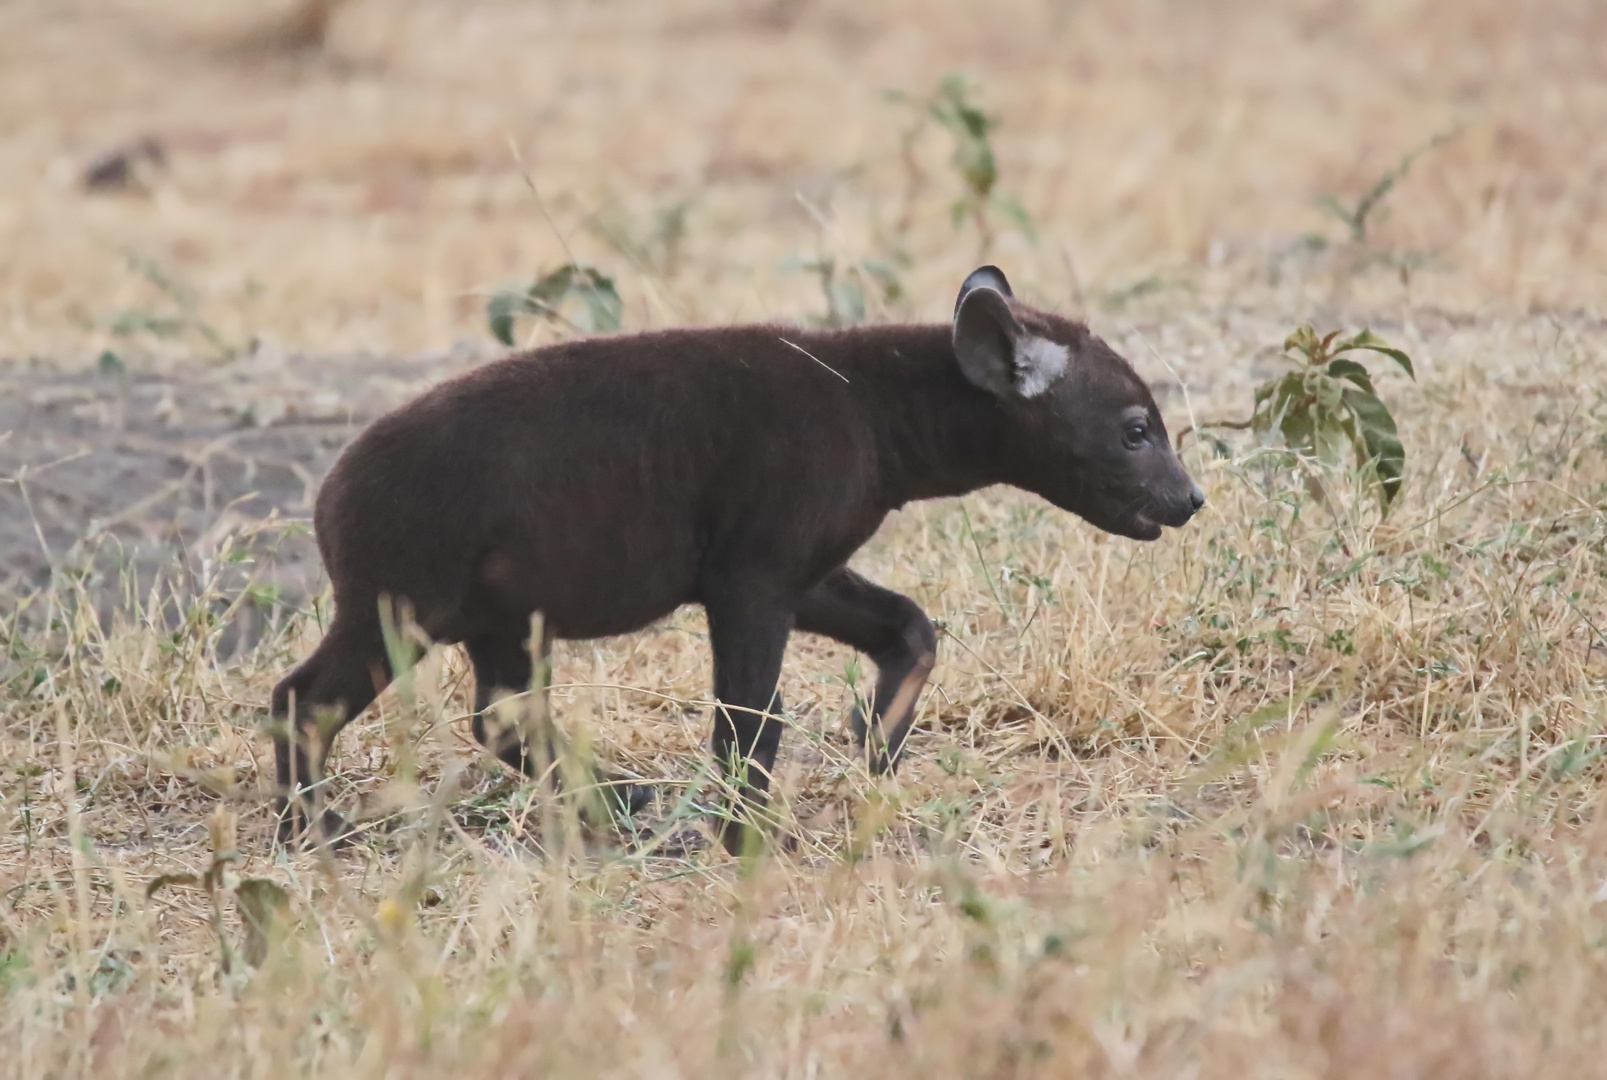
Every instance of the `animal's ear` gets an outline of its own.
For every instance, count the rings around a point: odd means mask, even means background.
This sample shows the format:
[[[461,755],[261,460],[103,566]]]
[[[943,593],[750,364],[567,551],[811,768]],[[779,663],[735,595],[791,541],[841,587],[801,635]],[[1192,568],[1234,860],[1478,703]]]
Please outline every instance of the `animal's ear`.
[[[962,294],[954,319],[952,338],[956,357],[964,375],[971,383],[1000,397],[1033,397],[1043,392],[1064,374],[1069,357],[1068,347],[1026,331],[1014,315],[1004,293],[989,286],[978,286]]]
[[[1007,298],[1013,298],[1013,293],[1002,271],[992,265],[984,265],[973,271],[962,283],[956,300],[955,309],[956,317],[967,295],[976,288],[988,288],[998,292]]]
[[[1015,341],[1023,332],[1002,292],[987,286],[979,286],[961,294],[954,319],[952,337],[955,354],[962,372],[974,385],[1000,396],[1008,396],[1014,391],[1015,357]]]

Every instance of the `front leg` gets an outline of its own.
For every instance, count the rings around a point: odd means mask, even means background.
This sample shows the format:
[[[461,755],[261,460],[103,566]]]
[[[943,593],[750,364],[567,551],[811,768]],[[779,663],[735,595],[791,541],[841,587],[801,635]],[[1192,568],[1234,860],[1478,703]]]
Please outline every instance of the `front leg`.
[[[793,618],[792,608],[779,597],[766,595],[759,589],[730,590],[705,601],[714,661],[716,708],[712,751],[736,790],[736,799],[721,834],[726,850],[739,855],[745,843],[744,827],[766,804],[775,759],[783,729],[776,687]]]
[[[876,585],[845,567],[834,572],[804,596],[797,610],[796,629],[826,636],[854,647],[869,656],[878,667],[878,680],[868,723],[857,703],[852,716],[853,728],[861,753],[869,752],[869,768],[876,774],[895,769],[915,715],[917,699],[935,663],[936,633],[929,619],[911,599]]]

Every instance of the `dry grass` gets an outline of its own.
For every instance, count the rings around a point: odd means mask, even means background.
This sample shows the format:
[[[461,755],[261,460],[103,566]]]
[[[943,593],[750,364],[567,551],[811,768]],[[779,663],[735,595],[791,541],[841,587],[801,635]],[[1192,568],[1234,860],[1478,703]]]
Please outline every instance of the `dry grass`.
[[[1199,522],[1148,547],[1101,536],[1026,496],[999,491],[902,510],[855,563],[944,621],[940,662],[905,769],[878,784],[844,756],[851,655],[818,640],[796,642],[782,684],[794,723],[779,788],[799,850],[740,864],[708,852],[672,859],[590,834],[470,749],[462,660],[440,651],[343,738],[331,797],[384,826],[334,860],[274,849],[263,806],[260,719],[269,686],[318,636],[308,604],[273,605],[246,647],[230,627],[259,605],[227,571],[228,528],[212,533],[202,574],[127,591],[110,620],[94,615],[116,580],[58,572],[0,612],[0,1042],[8,1075],[784,1075],[1366,1077],[1595,1075],[1607,1043],[1603,711],[1607,698],[1607,406],[1600,307],[1606,261],[1607,17],[1592,3],[1027,5],[670,4],[350,3],[339,8],[319,52],[245,62],[222,45],[258,11],[146,2],[88,6],[54,0],[0,7],[0,360],[79,369],[112,347],[131,369],[177,382],[228,373],[201,324],[235,347],[238,385],[255,386],[253,336],[301,349],[421,352],[485,333],[478,289],[561,262],[564,245],[619,274],[629,327],[819,313],[812,280],[777,268],[786,254],[909,255],[908,296],[871,314],[942,316],[976,239],[950,229],[943,142],[922,141],[914,203],[887,87],[924,92],[948,69],[970,70],[997,114],[1003,182],[1038,221],[1037,247],[1005,229],[995,254],[1028,296],[1090,319],[1160,384],[1171,419],[1241,415],[1288,328],[1371,324],[1419,359],[1420,383],[1385,379],[1408,445],[1408,487],[1387,522],[1359,495],[1325,509],[1248,445],[1187,455],[1212,500]],[[703,769],[709,658],[691,612],[640,636],[560,648],[556,707],[575,742],[683,790]],[[291,894],[290,927],[260,968],[224,963],[201,890],[144,891],[156,874],[206,868],[218,808],[239,814],[240,874],[270,877]],[[1458,121],[1463,133],[1416,164],[1359,246],[1314,208],[1325,191],[1352,201],[1405,152]],[[86,195],[75,177],[96,153],[151,133],[169,158],[122,195]],[[117,332],[117,314],[179,303],[126,267],[132,249],[195,292],[176,335]],[[564,242],[544,223],[507,152],[521,143]],[[678,251],[652,240],[655,212],[691,202]],[[225,939],[240,937],[239,912],[223,901]]]

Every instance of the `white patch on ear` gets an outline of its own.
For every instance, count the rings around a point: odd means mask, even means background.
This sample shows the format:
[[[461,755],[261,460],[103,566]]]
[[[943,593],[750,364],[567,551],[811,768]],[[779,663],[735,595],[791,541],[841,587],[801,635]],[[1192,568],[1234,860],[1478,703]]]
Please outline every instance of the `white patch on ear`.
[[[1066,346],[1038,336],[1024,336],[1015,342],[1016,388],[1021,397],[1031,398],[1043,393],[1064,374],[1069,358],[1069,351]]]

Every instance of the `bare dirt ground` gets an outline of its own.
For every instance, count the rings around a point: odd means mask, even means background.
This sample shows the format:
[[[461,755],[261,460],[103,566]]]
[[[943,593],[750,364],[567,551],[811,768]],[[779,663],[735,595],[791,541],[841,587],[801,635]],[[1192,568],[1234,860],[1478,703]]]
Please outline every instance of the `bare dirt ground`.
[[[347,441],[369,420],[471,361],[438,354],[417,359],[364,356],[310,358],[254,356],[231,367],[161,376],[97,370],[76,373],[17,365],[0,374],[0,470],[13,479],[0,510],[0,563],[7,575],[0,588],[14,595],[49,585],[52,570],[97,570],[104,586],[121,591],[123,571],[132,571],[129,587],[142,596],[162,571],[182,567],[198,573],[197,561],[215,553],[222,535],[247,524],[308,523],[318,481]],[[274,535],[272,570],[257,580],[281,590],[287,603],[303,604],[320,589],[316,553],[304,529],[297,535]]]

